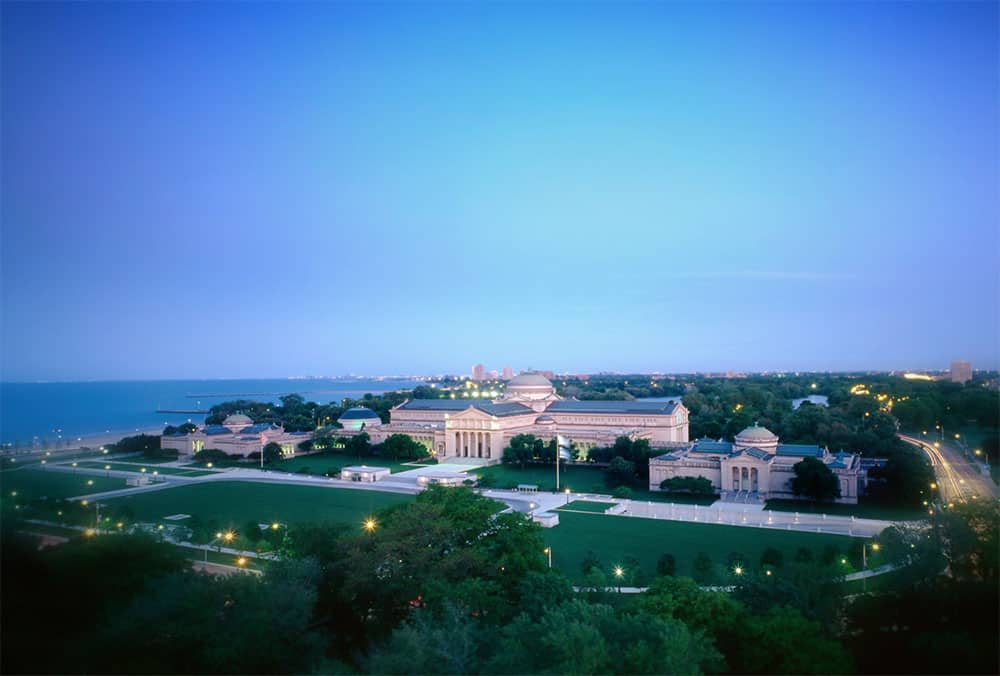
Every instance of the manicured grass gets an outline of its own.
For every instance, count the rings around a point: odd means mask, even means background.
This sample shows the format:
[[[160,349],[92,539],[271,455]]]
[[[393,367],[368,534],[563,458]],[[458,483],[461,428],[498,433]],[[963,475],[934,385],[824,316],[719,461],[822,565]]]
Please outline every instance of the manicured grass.
[[[126,505],[131,508],[137,520],[151,522],[173,514],[183,513],[241,528],[250,518],[260,522],[302,523],[330,521],[359,524],[366,516],[386,507],[412,501],[413,496],[368,490],[229,481],[213,481],[120,497],[105,501],[112,508]]]
[[[770,500],[765,503],[765,509],[783,512],[791,512],[825,514],[840,516],[853,516],[860,518],[897,521],[902,520],[918,520],[926,517],[926,512],[921,509],[886,506],[876,503],[867,503],[863,501],[856,505],[840,504],[826,504],[814,506],[810,503],[792,500]]]
[[[565,510],[590,512],[603,514],[606,510],[614,505],[614,503],[587,501],[583,500],[575,500],[561,507],[557,508],[557,512]]]
[[[119,489],[127,487],[124,478],[110,478],[50,470],[27,469],[23,470],[6,472],[0,475],[0,490],[5,501],[15,498],[18,503],[28,500],[44,498],[59,499]],[[11,492],[16,492],[17,496],[12,496]]]
[[[193,469],[153,466],[147,467],[147,465],[110,462],[106,463],[92,461],[78,462],[78,467],[93,469],[104,469],[109,466],[111,470],[132,472],[141,474],[144,467],[147,471],[144,473],[152,475],[155,471],[158,475],[172,475],[194,477],[210,475],[218,472],[211,470]]]
[[[478,468],[471,471],[482,477],[493,477],[494,481],[493,486],[497,488],[515,488],[519,484],[536,484],[540,491],[555,491],[555,465],[528,465],[523,469],[515,466],[501,465]],[[610,494],[612,489],[607,486],[604,478],[605,474],[603,468],[584,466],[561,466],[560,471],[560,490],[569,489],[575,493],[591,493]]]
[[[791,560],[800,546],[812,549],[817,559],[822,549],[829,543],[846,553],[854,538],[845,536],[745,527],[692,523],[621,516],[559,512],[560,525],[544,531],[546,542],[552,547],[554,564],[560,568],[573,580],[582,580],[581,564],[589,551],[593,551],[606,569],[623,562],[626,557],[635,557],[648,578],[654,576],[657,559],[666,552],[675,556],[678,575],[690,575],[693,558],[700,552],[706,552],[716,564],[723,565],[729,552],[739,552],[749,561],[756,562],[765,548],[773,547],[782,551],[786,560]]]

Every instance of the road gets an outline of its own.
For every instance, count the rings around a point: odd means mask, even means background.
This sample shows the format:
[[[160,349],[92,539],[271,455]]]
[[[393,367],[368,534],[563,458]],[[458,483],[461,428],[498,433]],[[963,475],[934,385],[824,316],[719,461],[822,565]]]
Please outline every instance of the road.
[[[997,487],[989,477],[982,474],[978,464],[968,459],[961,450],[948,440],[936,442],[928,437],[922,438],[901,433],[897,435],[903,440],[920,448],[927,454],[933,466],[941,499],[947,503],[972,499],[996,499],[999,493]]]

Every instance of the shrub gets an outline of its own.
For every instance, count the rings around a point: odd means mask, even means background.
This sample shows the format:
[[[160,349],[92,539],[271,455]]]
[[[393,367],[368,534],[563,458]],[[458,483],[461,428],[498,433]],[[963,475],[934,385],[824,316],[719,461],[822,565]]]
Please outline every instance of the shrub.
[[[613,497],[621,499],[631,499],[633,495],[632,489],[626,486],[620,486],[615,488],[613,492]]]
[[[661,576],[674,576],[676,573],[676,561],[673,555],[669,553],[665,553],[659,557],[656,567],[657,574]]]

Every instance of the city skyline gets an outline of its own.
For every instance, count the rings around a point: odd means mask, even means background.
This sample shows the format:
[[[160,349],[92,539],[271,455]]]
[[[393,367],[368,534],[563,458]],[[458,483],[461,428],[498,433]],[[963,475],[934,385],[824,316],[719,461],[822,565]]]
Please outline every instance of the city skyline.
[[[793,3],[578,5],[442,5],[130,3],[4,3],[2,29],[2,378],[9,381],[284,377],[315,373],[466,373],[473,363],[542,365],[557,372],[699,372],[944,370],[957,358],[984,370],[998,368],[999,167],[998,6],[994,3]]]

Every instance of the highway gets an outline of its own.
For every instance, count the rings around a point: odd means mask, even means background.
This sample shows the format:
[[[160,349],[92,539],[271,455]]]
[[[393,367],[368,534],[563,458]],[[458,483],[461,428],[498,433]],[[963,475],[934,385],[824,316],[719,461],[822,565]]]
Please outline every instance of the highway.
[[[897,434],[901,439],[922,449],[928,456],[933,466],[941,500],[946,503],[971,499],[996,499],[998,495],[998,488],[989,477],[982,474],[978,464],[968,459],[961,450],[948,440],[935,442],[931,437],[920,438],[901,433]]]

